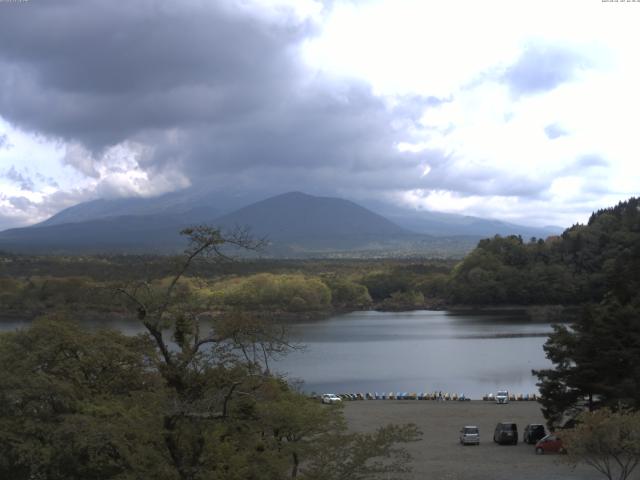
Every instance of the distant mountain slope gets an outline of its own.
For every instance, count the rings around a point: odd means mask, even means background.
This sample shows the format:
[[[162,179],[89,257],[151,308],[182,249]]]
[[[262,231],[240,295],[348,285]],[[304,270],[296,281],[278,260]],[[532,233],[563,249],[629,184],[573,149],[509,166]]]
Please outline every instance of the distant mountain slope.
[[[485,238],[497,235],[505,236],[510,235],[520,235],[526,239],[533,237],[540,238],[545,238],[551,235],[557,235],[564,231],[563,227],[555,226],[535,227],[522,225],[491,219],[455,214],[422,210],[409,210],[380,204],[379,208],[372,208],[377,211],[398,225],[413,232],[430,235],[439,236],[472,235]]]
[[[185,242],[179,235],[179,231],[189,224],[182,217],[167,215],[141,215],[139,216],[116,216],[79,222],[13,229],[0,232],[0,249],[31,253],[108,253],[119,252],[142,253],[162,253],[177,252],[184,248]]]
[[[83,203],[66,209],[35,226],[47,226],[86,221],[110,217],[137,215],[187,215],[190,221],[198,223],[209,223],[214,219],[228,214],[259,200],[255,193],[240,191],[229,187],[224,191],[201,187],[192,187],[152,198],[101,199]],[[361,205],[384,217],[403,229],[422,234],[437,236],[459,236],[490,237],[498,234],[504,236],[514,234],[529,238],[533,236],[540,238],[559,234],[563,227],[544,227],[540,228],[513,224],[496,220],[447,213],[407,209],[380,202],[371,201]],[[229,222],[244,223],[230,217]],[[271,217],[272,222],[278,220]]]
[[[416,248],[423,252],[428,243],[428,238],[404,230],[383,217],[349,201],[335,198],[316,197],[300,193],[288,193],[257,202],[214,220],[207,208],[198,208],[179,214],[137,215],[119,215],[61,224],[42,224],[30,227],[10,230],[0,233],[0,248],[17,251],[72,252],[175,252],[184,247],[184,240],[177,234],[181,229],[190,224],[207,223],[228,230],[238,227],[249,227],[255,236],[267,237],[270,244],[264,254],[271,256],[312,256],[329,252],[401,250]],[[474,240],[461,243],[464,251],[472,248]],[[443,249],[440,241],[438,252]]]
[[[285,240],[323,238],[339,238],[373,236],[384,238],[406,235],[412,233],[401,228],[382,216],[375,213],[350,201],[337,198],[317,197],[298,192],[292,192],[273,197],[253,204],[216,219],[215,224],[226,228],[249,225],[254,233],[261,236],[266,234],[270,239]]]
[[[67,224],[110,217],[137,215],[181,215],[187,213],[193,217],[195,212],[202,212],[199,221],[210,221],[217,217],[253,202],[258,199],[249,194],[230,191],[214,191],[202,188],[190,188],[150,198],[134,198],[100,199],[82,203],[65,209],[36,226],[46,226]]]
[[[430,212],[412,212],[396,209],[383,216],[353,202],[339,198],[319,197],[297,192],[286,193],[247,205],[248,193],[226,198],[224,193],[190,189],[151,199],[96,200],[72,207],[37,225],[0,232],[0,249],[12,251],[74,253],[131,252],[176,253],[184,248],[185,243],[178,233],[184,227],[196,224],[209,224],[229,230],[238,227],[249,227],[255,237],[268,237],[269,247],[262,253],[267,256],[300,257],[352,254],[359,252],[358,256],[424,255],[447,256],[461,256],[472,249],[482,237],[491,237],[497,234],[521,234],[525,239],[531,236],[544,237],[557,231],[545,231],[489,220]],[[231,208],[235,204],[246,205],[238,209]]]

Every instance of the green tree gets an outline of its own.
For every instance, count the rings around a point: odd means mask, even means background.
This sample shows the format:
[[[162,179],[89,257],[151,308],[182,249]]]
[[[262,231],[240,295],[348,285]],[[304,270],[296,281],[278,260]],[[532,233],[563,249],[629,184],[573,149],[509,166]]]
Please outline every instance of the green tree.
[[[331,276],[323,279],[324,283],[330,288],[332,301],[333,305],[339,308],[359,308],[367,306],[372,303],[372,299],[366,287],[348,279]]]
[[[160,413],[164,407],[163,387],[160,380],[149,367],[155,354],[153,346],[145,337],[128,337],[113,331],[87,332],[76,325],[59,318],[36,321],[32,328],[0,335],[0,473],[0,478],[61,480],[146,478],[171,479],[177,478],[164,468],[167,463],[166,452],[162,444],[162,425]]]
[[[570,327],[557,325],[544,346],[547,357],[553,362],[555,368],[533,371],[538,376],[544,415],[551,426],[559,426],[585,409],[593,410],[604,405],[613,409],[625,408],[640,409],[640,310],[637,304],[622,305],[614,298],[601,305],[586,307],[581,317]]]

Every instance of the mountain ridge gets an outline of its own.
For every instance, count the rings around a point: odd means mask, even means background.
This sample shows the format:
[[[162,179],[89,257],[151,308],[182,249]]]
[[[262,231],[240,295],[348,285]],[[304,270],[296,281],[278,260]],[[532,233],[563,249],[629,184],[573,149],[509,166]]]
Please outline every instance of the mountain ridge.
[[[249,196],[225,199],[216,192],[171,193],[154,199],[133,199],[99,200],[71,207],[36,225],[0,232],[0,248],[17,251],[78,253],[131,252],[177,253],[185,247],[185,239],[180,237],[178,232],[189,225],[206,224],[226,230],[248,226],[254,235],[269,238],[269,246],[264,254],[270,256],[291,256],[340,255],[351,252],[395,252],[404,255],[408,252],[427,255],[436,251],[442,256],[448,249],[460,256],[471,249],[484,235],[470,234],[463,228],[442,228],[439,235],[433,235],[434,224],[420,232],[407,227],[411,222],[399,222],[352,201],[334,197],[315,196],[300,192],[289,192],[233,208]],[[446,224],[447,214],[435,214],[441,217],[441,223]],[[448,238],[451,247],[447,249]]]

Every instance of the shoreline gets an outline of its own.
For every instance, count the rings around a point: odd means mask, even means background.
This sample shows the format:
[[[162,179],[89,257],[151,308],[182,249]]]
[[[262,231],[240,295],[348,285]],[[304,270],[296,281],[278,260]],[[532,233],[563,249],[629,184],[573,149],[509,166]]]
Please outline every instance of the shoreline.
[[[573,317],[580,312],[580,305],[448,305],[440,302],[419,305],[390,308],[388,306],[374,305],[369,308],[337,308],[328,310],[300,312],[276,311],[246,311],[242,313],[264,318],[285,324],[322,321],[332,317],[358,312],[370,312],[395,313],[425,311],[447,311],[453,314],[471,314],[484,315],[513,313],[528,317],[531,322],[550,323],[567,323],[566,316]],[[39,316],[56,313],[68,314],[76,318],[80,317],[93,322],[103,319],[107,322],[126,322],[130,317],[132,324],[137,322],[134,315],[121,311],[101,312],[93,310],[77,312],[63,310],[21,312],[11,311],[0,311],[0,323],[19,323],[32,322]],[[236,315],[234,311],[212,311],[202,315],[221,317]]]

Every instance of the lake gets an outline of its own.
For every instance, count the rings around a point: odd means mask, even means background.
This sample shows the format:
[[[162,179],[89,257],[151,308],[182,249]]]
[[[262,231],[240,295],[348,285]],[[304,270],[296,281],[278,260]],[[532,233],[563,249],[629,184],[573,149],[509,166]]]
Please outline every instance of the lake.
[[[537,392],[536,378],[531,375],[531,370],[545,368],[551,365],[544,355],[542,347],[551,328],[551,324],[531,322],[523,312],[503,311],[490,313],[438,311],[384,312],[367,311],[339,315],[323,320],[292,324],[288,328],[293,341],[305,345],[304,350],[291,353],[271,365],[271,369],[287,375],[290,379],[304,379],[303,389],[308,392],[431,392],[435,391],[463,393],[475,399],[487,393],[502,389],[524,394]],[[123,322],[89,323],[90,327],[105,326],[117,329],[127,334],[135,334],[145,330],[140,323]],[[0,325],[0,330],[6,331],[27,326],[28,322],[4,320]]]
[[[478,313],[438,311],[388,312],[366,311],[336,316],[326,320],[295,324],[290,327],[291,338],[306,345],[304,351],[292,353],[275,364],[274,369],[293,378],[304,379],[304,391],[325,392],[431,392],[435,391],[463,393],[475,399],[502,388],[514,393],[537,393],[536,377],[532,376],[531,370],[549,367],[550,363],[545,357],[542,347],[552,329],[550,324],[531,322],[523,312]]]

